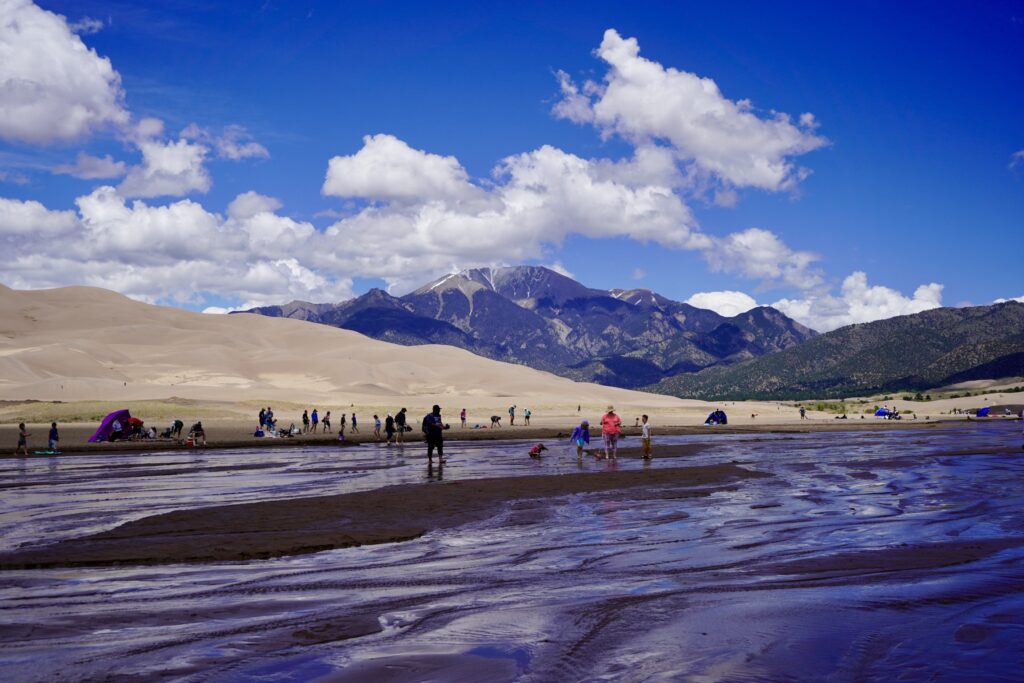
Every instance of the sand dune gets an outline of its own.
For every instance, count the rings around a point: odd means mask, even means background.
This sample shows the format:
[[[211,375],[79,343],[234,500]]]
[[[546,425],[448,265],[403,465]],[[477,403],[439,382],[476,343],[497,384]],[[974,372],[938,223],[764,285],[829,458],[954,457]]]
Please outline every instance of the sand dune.
[[[209,401],[275,400],[373,403],[389,397],[443,397],[451,404],[456,397],[463,404],[494,404],[527,399],[557,404],[611,402],[620,404],[685,408],[706,404],[572,381],[525,367],[489,360],[455,348],[437,345],[406,347],[371,339],[355,332],[300,321],[249,315],[208,315],[137,302],[105,289],[74,287],[35,291],[19,291],[0,286],[0,400],[139,400],[177,397]]]

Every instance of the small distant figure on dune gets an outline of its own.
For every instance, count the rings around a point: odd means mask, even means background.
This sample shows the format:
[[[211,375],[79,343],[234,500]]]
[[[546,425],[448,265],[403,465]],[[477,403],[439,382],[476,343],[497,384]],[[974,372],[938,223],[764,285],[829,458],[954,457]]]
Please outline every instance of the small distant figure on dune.
[[[513,405],[508,408],[509,422],[509,426],[514,426],[515,414],[516,409],[517,405]]]
[[[530,409],[526,408],[523,412],[525,426],[530,426],[530,420],[532,413]]]
[[[641,418],[642,419],[641,434],[641,439],[643,455],[643,459],[651,459],[652,455],[651,444],[651,424],[650,426],[648,415],[644,414]]]
[[[311,432],[316,433],[318,427],[319,421],[319,417],[317,409],[314,408],[311,413],[310,417],[311,427]]]
[[[351,418],[351,433],[358,433],[357,417],[355,413],[352,413]]]
[[[572,432],[570,439],[575,445],[578,459],[582,459],[584,446],[590,444],[589,421],[583,420]]]
[[[614,406],[608,405],[606,413],[601,419],[602,435],[604,443],[605,459],[617,459],[617,445],[618,439],[621,433],[621,418],[614,412]]]
[[[577,411],[579,414],[581,411],[581,404],[578,404]]]
[[[27,431],[25,423],[19,423],[18,428],[19,429],[17,445],[13,455],[17,456],[20,450],[26,458],[28,455],[27,440],[31,435],[31,433]]]
[[[493,428],[502,426],[500,424],[501,416],[495,415],[490,416],[490,424],[489,428]]]
[[[800,407],[799,405],[799,415],[801,420],[807,419],[806,416],[806,411],[805,407],[801,405]]]
[[[51,426],[49,431],[48,446],[48,450],[53,451],[58,451],[59,434],[56,422],[51,422]]]
[[[385,421],[385,426],[386,442],[389,447],[393,444],[395,432],[395,418],[389,413],[387,413]]]
[[[754,413],[751,414],[751,420],[756,419],[756,418],[758,414]]]
[[[328,433],[331,429],[331,411],[327,411],[325,415],[322,420],[322,433]]]
[[[466,408],[461,408],[460,414],[461,428],[465,428],[467,423],[467,412]]]
[[[309,431],[310,421],[308,412],[305,409],[302,416],[302,422],[303,426],[302,430],[304,434]]]
[[[540,458],[542,452],[548,450],[546,446],[541,443],[537,443],[530,449],[529,454],[531,458]]]

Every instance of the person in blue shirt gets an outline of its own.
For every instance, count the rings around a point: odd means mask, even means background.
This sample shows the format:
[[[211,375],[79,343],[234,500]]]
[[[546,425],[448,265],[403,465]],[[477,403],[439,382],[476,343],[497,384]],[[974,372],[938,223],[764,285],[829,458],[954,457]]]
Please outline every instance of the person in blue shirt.
[[[51,427],[49,431],[49,438],[48,449],[51,451],[56,451],[58,447],[59,437],[57,426],[57,422],[52,422]]]
[[[584,445],[589,445],[590,441],[589,423],[586,419],[581,424],[574,428],[570,440],[576,445],[578,458],[582,458]]]

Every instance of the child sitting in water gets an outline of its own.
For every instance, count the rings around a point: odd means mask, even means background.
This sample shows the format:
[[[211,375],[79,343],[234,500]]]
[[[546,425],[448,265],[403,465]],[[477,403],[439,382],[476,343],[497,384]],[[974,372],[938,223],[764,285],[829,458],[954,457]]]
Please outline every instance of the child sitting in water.
[[[586,419],[581,424],[574,428],[570,440],[576,445],[578,458],[582,458],[584,444],[589,445],[590,441],[589,423]]]
[[[535,458],[539,458],[542,451],[548,450],[543,444],[539,443],[532,447],[529,453],[530,457]]]

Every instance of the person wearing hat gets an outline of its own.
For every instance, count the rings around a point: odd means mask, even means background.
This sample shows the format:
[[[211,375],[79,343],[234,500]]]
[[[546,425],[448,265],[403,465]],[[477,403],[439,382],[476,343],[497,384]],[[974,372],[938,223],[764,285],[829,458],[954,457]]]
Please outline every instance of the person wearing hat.
[[[589,445],[590,441],[589,422],[584,420],[576,427],[575,427],[570,438],[571,442],[575,443],[577,452],[577,457],[582,459],[584,445]]]
[[[614,412],[614,406],[609,405],[606,413],[601,420],[602,434],[604,442],[605,458],[617,459],[617,444],[618,438],[621,433],[621,418]]]

